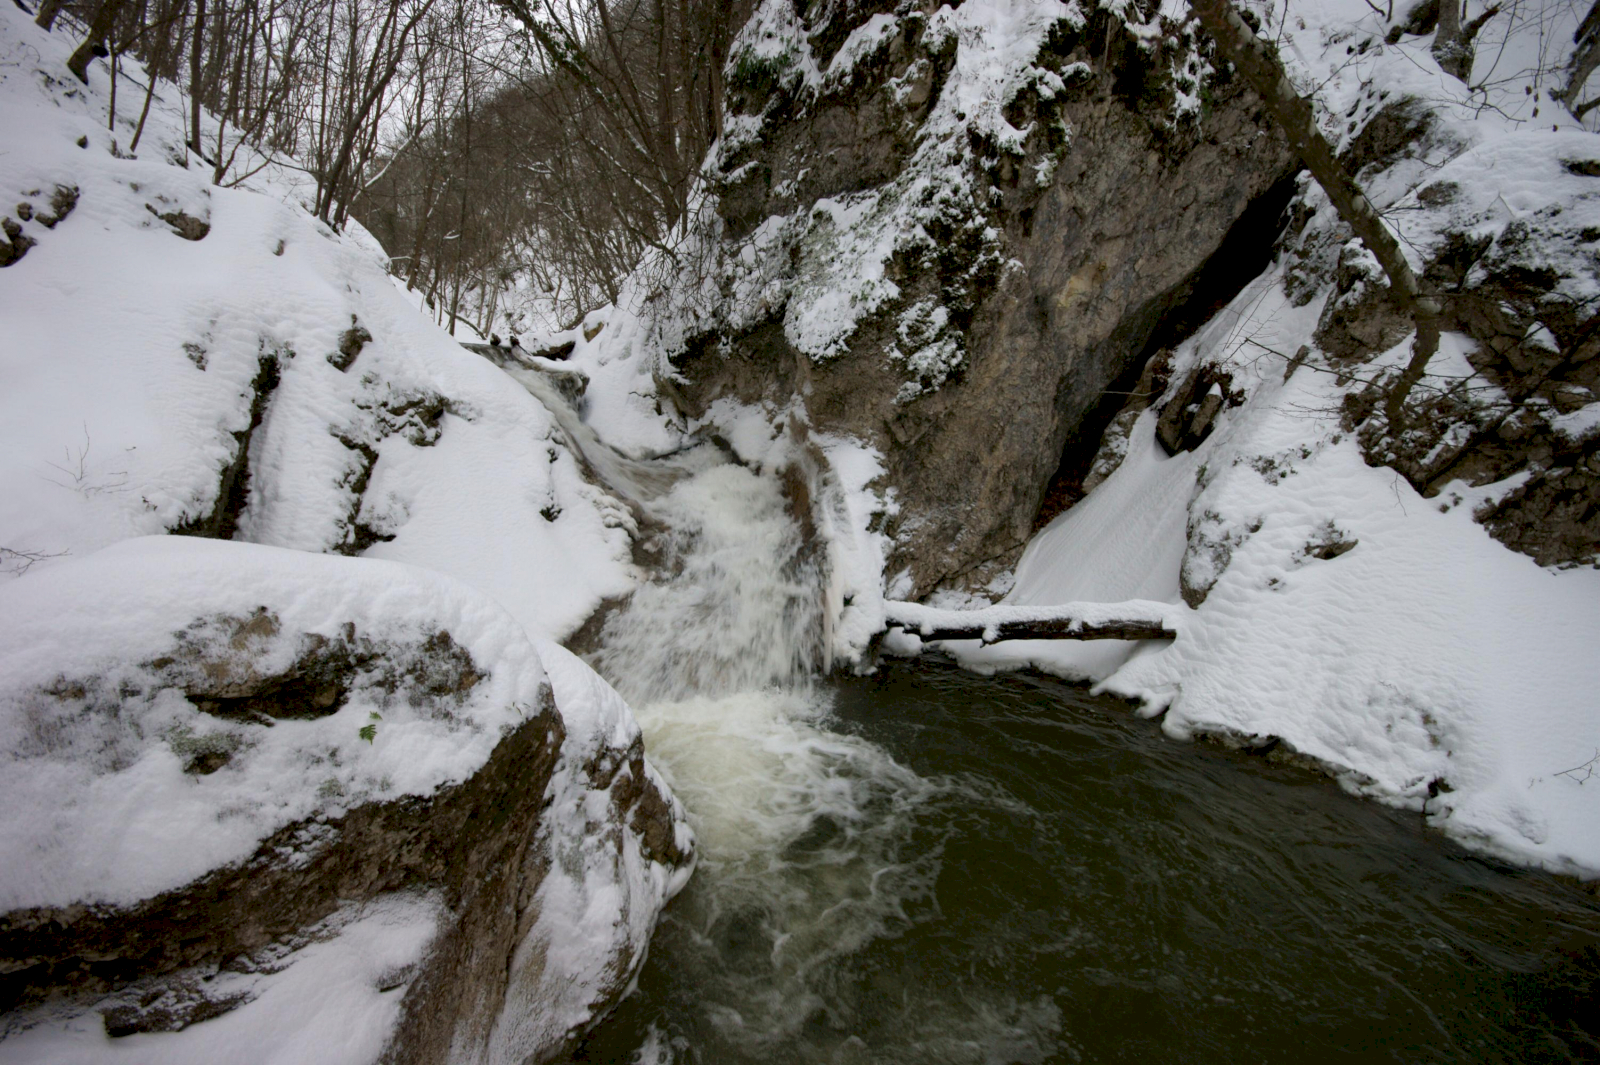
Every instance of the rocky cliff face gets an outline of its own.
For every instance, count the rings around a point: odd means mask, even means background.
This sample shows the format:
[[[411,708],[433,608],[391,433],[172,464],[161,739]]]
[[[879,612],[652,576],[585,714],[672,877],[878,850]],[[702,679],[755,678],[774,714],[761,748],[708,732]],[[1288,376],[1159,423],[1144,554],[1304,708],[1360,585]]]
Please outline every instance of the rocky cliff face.
[[[1292,174],[1292,160],[1248,91],[1214,74],[1199,88],[1201,61],[1187,32],[1127,8],[1126,18],[1057,3],[969,4],[956,9],[768,0],[735,44],[730,69],[729,127],[711,171],[709,205],[690,241],[689,270],[657,294],[657,334],[671,357],[669,394],[690,417],[705,417],[722,397],[782,409],[797,398],[814,430],[849,434],[878,448],[898,512],[889,518],[889,575],[905,572],[913,595],[1022,546],[1065,449],[1090,453],[1118,403],[1105,401],[1107,391],[1132,386],[1164,315],[1188,299],[1210,260],[1248,207]]]

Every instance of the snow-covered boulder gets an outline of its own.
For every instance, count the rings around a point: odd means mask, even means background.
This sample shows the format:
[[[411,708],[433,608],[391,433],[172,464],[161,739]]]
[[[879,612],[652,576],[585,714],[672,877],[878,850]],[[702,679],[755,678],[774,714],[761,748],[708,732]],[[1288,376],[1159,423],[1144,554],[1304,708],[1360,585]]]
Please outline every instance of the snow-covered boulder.
[[[138,538],[0,586],[0,907],[0,988],[5,1060],[109,1060],[132,1043],[167,1061],[205,1055],[221,1033],[255,1032],[252,1060],[543,1061],[604,1013],[636,971],[660,906],[688,877],[692,842],[682,811],[644,760],[638,729],[620,698],[584,666],[551,644],[540,653],[507,612],[454,580],[413,567],[194,538]],[[348,1023],[341,1038],[308,1045],[303,1032]],[[320,988],[309,1000],[283,988]]]

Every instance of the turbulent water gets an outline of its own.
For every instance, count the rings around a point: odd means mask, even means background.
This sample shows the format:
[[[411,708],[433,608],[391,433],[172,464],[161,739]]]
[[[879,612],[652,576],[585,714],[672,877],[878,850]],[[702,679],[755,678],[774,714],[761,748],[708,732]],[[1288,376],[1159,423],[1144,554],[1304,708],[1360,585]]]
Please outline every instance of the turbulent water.
[[[595,665],[632,702],[650,753],[688,808],[701,845],[698,872],[664,917],[636,991],[579,1051],[578,1061],[665,1063],[1209,1061],[1565,1061],[1600,1057],[1600,910],[1592,896],[1545,876],[1498,868],[1425,833],[1413,817],[1348,798],[1322,778],[1236,754],[1170,742],[1116,704],[1046,680],[971,677],[944,666],[895,664],[875,677],[821,682],[820,563],[790,516],[777,481],[700,451],[660,466],[623,460],[575,425],[567,429],[594,468],[652,523],[661,569],[606,625]]]
[[[691,810],[718,836],[707,863],[663,918],[637,992],[593,1037],[579,1059],[592,1062],[807,1063],[811,1062],[1590,1062],[1600,1057],[1600,905],[1573,885],[1478,858],[1423,829],[1417,816],[1354,799],[1313,773],[1206,746],[1174,743],[1120,706],[1046,679],[973,676],[944,665],[903,663],[831,686],[829,709],[803,726],[702,723],[720,744],[698,749],[679,721],[655,721],[646,736],[654,755],[673,768]]]

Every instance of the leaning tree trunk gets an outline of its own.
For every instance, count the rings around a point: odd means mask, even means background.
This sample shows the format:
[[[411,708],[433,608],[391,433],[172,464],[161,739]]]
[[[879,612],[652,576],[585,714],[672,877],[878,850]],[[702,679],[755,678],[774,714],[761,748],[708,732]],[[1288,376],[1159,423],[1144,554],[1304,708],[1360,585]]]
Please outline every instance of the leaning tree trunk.
[[[1431,48],[1432,55],[1441,68],[1461,80],[1466,81],[1470,72],[1472,56],[1469,48],[1463,57],[1461,11],[1462,0],[1440,0],[1438,7],[1439,13],[1435,35]],[[1464,64],[1466,71],[1460,69]]]
[[[1600,0],[1596,0],[1574,35],[1575,50],[1571,61],[1568,83],[1558,98],[1581,120],[1600,98],[1583,104],[1579,102],[1588,79],[1600,63]]]
[[[1179,635],[1178,620],[1185,608],[1159,602],[1137,600],[1108,604],[1082,602],[1040,607],[1001,605],[972,610],[945,610],[908,602],[888,600],[884,601],[884,629],[899,629],[926,642],[940,640],[977,640],[986,645],[1002,641],[1058,639],[1075,640],[1126,640],[1173,639]]]
[[[1378,261],[1389,281],[1392,298],[1411,316],[1417,330],[1410,361],[1386,399],[1386,411],[1391,427],[1398,430],[1403,417],[1405,399],[1423,374],[1438,345],[1441,307],[1438,298],[1424,294],[1398,243],[1360,187],[1339,160],[1318,127],[1312,105],[1295,91],[1278,57],[1237,14],[1229,0],[1190,0],[1190,7],[1216,42],[1219,51],[1235,68],[1266,105],[1303,164],[1326,193],[1339,214]],[[1442,0],[1442,10],[1459,0]]]
[[[87,67],[92,58],[108,54],[104,42],[114,28],[125,0],[103,0],[92,20],[86,37],[68,60],[68,68],[84,84],[88,84]]]
[[[64,5],[64,0],[44,0],[39,10],[35,21],[37,25],[47,32],[52,29],[54,21]]]
[[[1475,54],[1475,38],[1481,27],[1501,9],[1494,3],[1476,18],[1464,24],[1461,20],[1463,0],[1440,0],[1438,25],[1431,48],[1432,55],[1442,70],[1469,85]]]

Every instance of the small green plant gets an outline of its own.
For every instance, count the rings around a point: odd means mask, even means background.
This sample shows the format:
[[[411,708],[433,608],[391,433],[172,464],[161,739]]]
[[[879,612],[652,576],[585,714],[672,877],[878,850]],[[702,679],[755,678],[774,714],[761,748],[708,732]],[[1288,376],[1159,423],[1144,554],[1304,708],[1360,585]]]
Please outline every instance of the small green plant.
[[[374,742],[377,724],[382,718],[378,712],[373,711],[369,713],[369,721],[359,729],[358,734],[360,738],[370,744]]]
[[[778,88],[788,70],[796,61],[796,53],[786,51],[775,56],[764,56],[747,49],[738,56],[728,79],[728,87],[734,91],[741,91],[757,98],[765,98]]]

